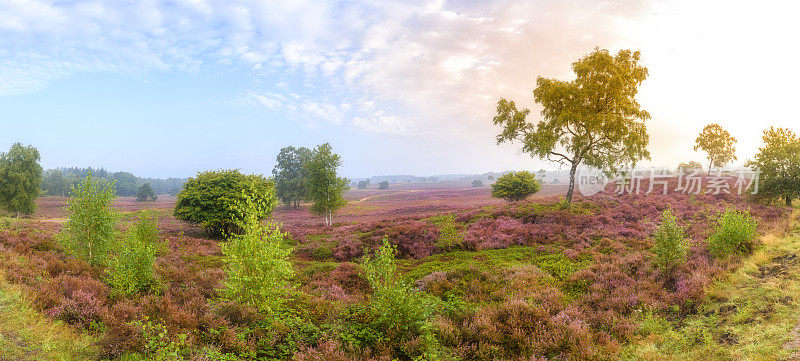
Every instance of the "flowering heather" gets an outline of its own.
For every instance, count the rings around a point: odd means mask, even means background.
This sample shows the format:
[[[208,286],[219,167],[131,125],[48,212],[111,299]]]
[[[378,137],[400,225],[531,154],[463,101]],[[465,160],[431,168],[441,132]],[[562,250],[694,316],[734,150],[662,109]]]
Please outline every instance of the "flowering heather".
[[[570,210],[560,209],[558,198],[545,196],[507,204],[490,200],[487,189],[394,191],[350,206],[335,225],[328,228],[304,210],[279,210],[276,216],[290,232],[297,249],[293,257],[298,294],[286,304],[294,310],[284,326],[274,325],[254,308],[221,299],[219,290],[224,279],[219,241],[208,239],[198,227],[171,218],[167,203],[148,206],[160,208],[158,229],[169,250],[158,256],[154,269],[159,282],[149,292],[126,295],[115,294],[103,280],[104,269],[64,254],[54,241],[63,224],[52,219],[15,221],[0,228],[0,270],[7,280],[29,290],[36,307],[47,315],[97,334],[104,357],[113,358],[128,353],[145,351],[148,340],[134,322],[147,320],[166,329],[168,339],[182,344],[181,353],[188,359],[208,359],[207,353],[243,355],[311,360],[336,359],[394,359],[398,350],[423,349],[430,340],[412,339],[393,345],[368,311],[371,294],[359,262],[364,256],[373,254],[386,236],[398,251],[397,268],[405,273],[406,280],[426,296],[436,315],[430,320],[439,345],[459,359],[610,359],[639,329],[636,316],[647,311],[678,317],[693,313],[716,277],[738,267],[738,257],[712,258],[706,242],[719,214],[727,208],[746,211],[759,220],[759,233],[782,229],[788,212],[786,208],[757,205],[735,195],[618,195],[608,192],[589,197],[576,197]],[[680,226],[685,228],[688,248],[684,260],[667,279],[654,263],[651,236],[664,210],[670,208]],[[441,231],[433,215],[451,213],[464,242],[449,249],[436,246]],[[132,224],[134,218],[125,212],[117,230],[121,233]],[[41,209],[54,215],[53,205]],[[128,204],[116,203],[127,211]]]

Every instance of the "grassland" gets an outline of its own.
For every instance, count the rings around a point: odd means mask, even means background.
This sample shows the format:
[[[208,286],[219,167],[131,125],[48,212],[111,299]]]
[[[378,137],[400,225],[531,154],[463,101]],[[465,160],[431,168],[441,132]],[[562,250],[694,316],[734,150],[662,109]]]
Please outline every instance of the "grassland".
[[[55,321],[46,317],[32,307],[27,295],[20,287],[7,283],[4,277],[0,274],[0,360],[5,361],[17,360],[21,361],[58,360],[68,361],[73,360],[93,360],[98,358],[98,350],[92,345],[96,340],[92,337],[59,321]]]

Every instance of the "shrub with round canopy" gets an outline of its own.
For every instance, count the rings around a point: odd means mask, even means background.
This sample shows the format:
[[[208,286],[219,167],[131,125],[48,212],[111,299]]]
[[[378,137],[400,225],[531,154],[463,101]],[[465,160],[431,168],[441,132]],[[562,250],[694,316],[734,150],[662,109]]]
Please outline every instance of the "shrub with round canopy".
[[[276,202],[273,183],[261,175],[245,175],[236,170],[219,170],[199,173],[195,178],[191,178],[186,182],[182,191],[177,195],[178,199],[174,210],[174,214],[176,218],[198,224],[213,237],[220,237],[241,232],[241,225],[247,217],[247,212],[254,212],[257,219],[261,220],[266,218],[271,214]],[[245,207],[241,206],[249,199],[253,203],[253,207]]]
[[[508,201],[519,201],[539,191],[541,187],[536,177],[533,173],[525,171],[519,171],[506,174],[498,179],[492,186],[492,191],[491,193],[493,197],[502,198]]]

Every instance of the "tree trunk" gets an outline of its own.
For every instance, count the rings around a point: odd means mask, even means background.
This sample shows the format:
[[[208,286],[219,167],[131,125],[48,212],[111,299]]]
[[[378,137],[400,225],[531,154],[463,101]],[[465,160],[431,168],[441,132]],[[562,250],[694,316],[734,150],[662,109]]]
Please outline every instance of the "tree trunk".
[[[565,201],[565,208],[569,209],[571,204],[571,202],[573,195],[575,179],[575,175],[578,164],[578,162],[573,162],[570,171],[570,181],[568,190]]]
[[[792,206],[792,200],[791,196],[787,195],[785,197],[785,202],[786,206]]]

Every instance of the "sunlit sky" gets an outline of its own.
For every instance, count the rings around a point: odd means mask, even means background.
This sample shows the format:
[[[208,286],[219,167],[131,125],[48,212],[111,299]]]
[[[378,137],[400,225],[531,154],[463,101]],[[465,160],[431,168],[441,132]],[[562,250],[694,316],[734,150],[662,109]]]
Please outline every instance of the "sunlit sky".
[[[279,148],[288,145],[309,147],[328,141],[344,160],[342,174],[351,177],[390,174],[478,173],[516,169],[555,169],[559,166],[520,153],[518,144],[496,146],[495,137],[499,129],[491,124],[497,100],[503,96],[533,108],[533,119],[540,119],[531,95],[537,76],[571,79],[570,63],[596,48],[640,50],[651,75],[641,88],[639,102],[653,115],[648,124],[653,165],[668,166],[705,157],[692,149],[695,136],[707,122],[717,122],[736,136],[739,161],[750,158],[760,144],[761,131],[772,124],[800,131],[800,118],[796,115],[800,23],[795,19],[800,7],[791,2],[765,1],[341,1],[55,1],[0,0],[0,150],[17,141],[38,147],[44,167],[89,166],[130,171],[140,176],[185,177],[206,169],[239,168],[247,172],[270,173]]]

